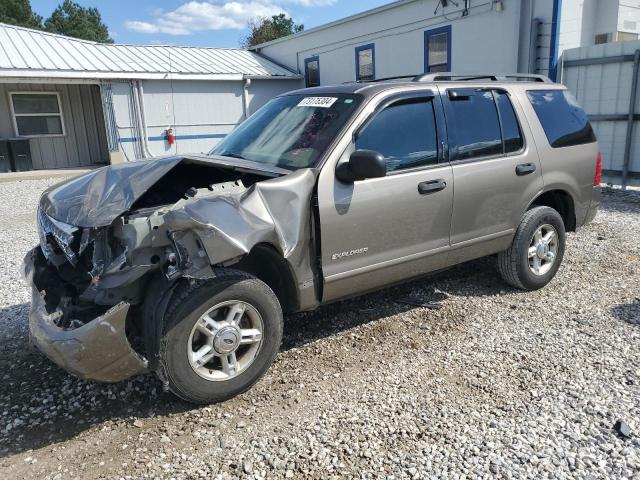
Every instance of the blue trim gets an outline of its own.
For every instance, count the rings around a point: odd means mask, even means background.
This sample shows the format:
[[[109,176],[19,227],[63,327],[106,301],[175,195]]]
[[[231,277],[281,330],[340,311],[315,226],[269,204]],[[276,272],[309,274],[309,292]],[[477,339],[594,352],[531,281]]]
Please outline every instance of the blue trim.
[[[554,0],[553,5],[553,13],[551,34],[550,43],[549,72],[549,76],[553,81],[557,81],[557,73],[558,61],[559,45],[560,27],[562,4],[562,0]]]
[[[318,65],[318,85],[320,85],[320,65],[319,56],[311,56],[313,57],[309,57],[304,60],[305,70],[305,86],[308,87],[310,86],[309,83],[308,64],[311,62],[316,61]]]
[[[355,58],[356,78],[357,82],[361,80],[360,76],[359,59],[359,52],[366,50],[372,50],[372,80],[375,80],[376,76],[375,69],[375,46],[374,42],[369,44],[360,46],[355,48]]]
[[[225,138],[228,134],[201,134],[199,135],[179,135],[175,136],[175,140],[187,140],[202,139]],[[121,143],[130,143],[138,141],[137,137],[123,137],[119,139]],[[166,137],[163,135],[160,136],[148,137],[148,141],[165,141]]]
[[[430,36],[437,34],[446,33],[447,35],[447,72],[452,70],[451,64],[452,30],[451,24],[447,26],[441,27],[425,31],[424,34],[424,72],[429,74],[429,63],[428,59],[429,55],[429,42]]]

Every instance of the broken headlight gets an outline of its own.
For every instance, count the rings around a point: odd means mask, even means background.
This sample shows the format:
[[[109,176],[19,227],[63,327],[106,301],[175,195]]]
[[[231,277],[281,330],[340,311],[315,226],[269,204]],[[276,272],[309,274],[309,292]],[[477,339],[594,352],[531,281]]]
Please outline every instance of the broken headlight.
[[[45,213],[43,209],[39,208],[37,214],[38,231],[40,242],[40,247],[46,259],[53,262],[58,255],[56,250],[59,250],[74,267],[77,263],[77,255],[72,246],[79,232],[78,228],[59,221],[52,218]]]

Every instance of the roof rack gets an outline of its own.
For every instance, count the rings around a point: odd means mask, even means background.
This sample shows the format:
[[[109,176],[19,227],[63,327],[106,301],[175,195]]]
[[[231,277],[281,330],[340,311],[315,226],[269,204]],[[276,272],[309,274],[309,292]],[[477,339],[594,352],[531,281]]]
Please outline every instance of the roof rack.
[[[436,73],[429,73],[415,76],[412,81],[417,82],[459,81],[476,81],[480,80],[489,81],[529,81],[545,83],[553,83],[549,77],[543,75],[531,74],[523,74],[519,73],[513,74],[457,74],[450,72],[440,72]]]
[[[407,75],[403,75],[386,77],[369,80],[360,80],[343,82],[343,84],[362,83],[375,83],[389,81],[391,80],[410,79],[412,80],[421,75],[412,74]]]
[[[408,81],[415,82],[475,81],[512,82],[522,81],[546,83],[555,83],[548,77],[543,75],[519,73],[511,74],[458,74],[450,72],[437,72],[439,73],[416,74],[393,76],[368,80],[345,81],[344,84],[351,84],[356,83],[360,84],[384,82],[394,80],[408,79]]]

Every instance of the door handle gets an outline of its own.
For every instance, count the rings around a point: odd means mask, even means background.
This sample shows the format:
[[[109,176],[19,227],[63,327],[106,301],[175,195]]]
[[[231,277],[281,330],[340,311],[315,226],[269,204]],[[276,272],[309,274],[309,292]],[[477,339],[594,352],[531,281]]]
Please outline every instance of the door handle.
[[[436,180],[422,182],[418,184],[418,192],[422,195],[433,193],[446,189],[446,181],[443,179],[438,179]]]
[[[516,166],[516,175],[521,176],[527,175],[532,173],[536,171],[536,167],[535,164],[531,163],[527,163],[525,164],[520,164]]]

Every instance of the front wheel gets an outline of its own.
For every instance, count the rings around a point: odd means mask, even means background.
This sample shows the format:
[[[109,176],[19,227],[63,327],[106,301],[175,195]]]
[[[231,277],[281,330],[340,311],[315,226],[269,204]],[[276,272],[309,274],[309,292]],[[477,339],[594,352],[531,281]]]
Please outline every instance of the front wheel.
[[[277,298],[271,289],[260,280],[242,271],[226,269],[216,270],[217,276],[212,280],[181,285],[175,293],[169,305],[165,319],[165,330],[161,344],[161,356],[171,391],[182,399],[195,403],[208,404],[226,400],[245,391],[260,379],[273,362],[281,343],[283,327],[282,311]]]
[[[506,251],[499,253],[498,258],[498,267],[502,277],[506,282],[515,287],[526,290],[534,290],[544,287],[554,277],[560,266],[564,255],[566,236],[564,223],[559,213],[550,207],[539,206],[531,209],[526,212],[517,230],[511,245]]]

